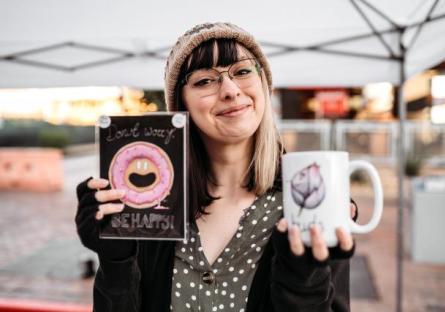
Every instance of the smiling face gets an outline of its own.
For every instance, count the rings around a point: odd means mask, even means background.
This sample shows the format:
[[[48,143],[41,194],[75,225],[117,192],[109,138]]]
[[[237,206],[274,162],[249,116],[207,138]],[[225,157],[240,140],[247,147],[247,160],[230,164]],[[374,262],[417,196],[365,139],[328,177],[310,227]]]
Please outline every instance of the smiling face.
[[[212,48],[207,47],[206,51],[212,55],[200,55],[202,60],[192,60],[188,63],[202,63],[195,66],[189,73],[195,72],[199,69],[212,68],[222,73],[219,82],[219,89],[214,93],[198,92],[196,85],[189,80],[182,88],[182,99],[186,108],[205,141],[213,141],[221,143],[235,143],[246,140],[252,139],[264,115],[265,99],[260,72],[252,72],[249,83],[240,83],[237,78],[231,79],[227,72],[232,64],[240,60],[252,58],[249,52],[239,44],[234,43],[222,49],[220,44],[212,44]],[[205,64],[204,58],[212,60],[212,64]],[[232,70],[230,75],[237,73]]]
[[[125,178],[128,186],[136,191],[141,192],[151,190],[158,183],[160,174],[158,168],[150,159],[146,158],[136,158],[131,161],[129,165],[125,171]]]

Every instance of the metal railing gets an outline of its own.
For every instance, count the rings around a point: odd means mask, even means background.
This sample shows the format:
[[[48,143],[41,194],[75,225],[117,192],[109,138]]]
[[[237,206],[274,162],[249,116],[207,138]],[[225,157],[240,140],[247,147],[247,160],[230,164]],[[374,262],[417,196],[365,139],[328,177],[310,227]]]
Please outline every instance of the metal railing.
[[[331,131],[332,125],[330,121],[326,120],[283,120],[278,123],[278,128],[281,134],[285,147],[288,152],[297,151],[320,150],[327,150],[331,149]]]
[[[328,150],[341,150],[348,151],[352,159],[356,158],[369,160],[375,163],[394,165],[397,160],[397,141],[399,129],[397,121],[386,122],[374,121],[359,121],[341,120],[333,122],[326,120],[282,120],[277,123],[287,151]],[[406,121],[405,150],[408,157],[420,157],[429,165],[438,166],[445,165],[445,125],[436,125],[429,122],[420,121]]]
[[[378,163],[394,165],[397,159],[397,141],[398,127],[396,122],[381,122],[359,121],[335,121],[334,134],[335,141],[333,144],[336,150],[341,150],[348,151],[352,159],[355,158],[363,159]]]
[[[430,165],[437,166],[441,166],[445,165],[445,124],[443,125],[433,124],[429,122],[407,122],[405,134],[406,150],[409,155],[414,154],[423,159]]]

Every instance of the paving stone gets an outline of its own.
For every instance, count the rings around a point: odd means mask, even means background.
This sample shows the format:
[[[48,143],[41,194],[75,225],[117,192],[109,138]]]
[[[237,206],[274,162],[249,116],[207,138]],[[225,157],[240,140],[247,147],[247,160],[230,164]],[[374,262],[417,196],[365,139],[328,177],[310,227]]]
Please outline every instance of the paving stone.
[[[350,285],[351,297],[354,299],[365,299],[374,300],[379,299],[375,288],[374,282],[369,269],[369,265],[366,256],[360,255],[355,255],[351,261],[351,276]]]
[[[97,258],[94,253],[88,250],[76,239],[68,240],[53,240],[33,254],[20,258],[15,262],[0,268],[0,275],[17,275],[33,277],[47,277],[52,279],[65,280],[70,280],[75,281],[82,278],[84,270],[83,264],[85,259],[93,259],[97,264]]]

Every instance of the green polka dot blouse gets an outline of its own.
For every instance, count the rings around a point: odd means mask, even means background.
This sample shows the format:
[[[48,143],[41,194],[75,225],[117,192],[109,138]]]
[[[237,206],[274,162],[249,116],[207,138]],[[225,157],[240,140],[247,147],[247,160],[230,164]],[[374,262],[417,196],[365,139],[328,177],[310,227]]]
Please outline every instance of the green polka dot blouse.
[[[254,200],[251,206],[244,210],[244,215],[240,218],[239,226],[233,237],[212,265],[209,264],[203,252],[200,240],[200,234],[195,224],[190,227],[189,240],[177,243],[175,251],[171,298],[171,311],[200,311],[204,312],[213,311],[245,311],[251,284],[259,261],[276,223],[282,216],[282,192],[270,192]]]

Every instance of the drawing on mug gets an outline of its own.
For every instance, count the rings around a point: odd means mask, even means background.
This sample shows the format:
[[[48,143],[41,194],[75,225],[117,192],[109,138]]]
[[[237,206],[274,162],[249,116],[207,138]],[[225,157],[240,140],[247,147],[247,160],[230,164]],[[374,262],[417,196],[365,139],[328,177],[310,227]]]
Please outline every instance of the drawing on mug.
[[[167,209],[159,204],[169,194],[173,183],[173,167],[169,157],[160,147],[147,142],[138,141],[124,146],[115,155],[110,165],[109,174],[111,184],[114,188],[126,190],[126,194],[122,200],[125,204],[134,208],[147,208],[156,205],[154,209]]]
[[[306,167],[299,171],[292,177],[291,182],[291,194],[294,201],[300,208],[298,215],[299,217],[304,209],[314,209],[319,206],[325,197],[325,187],[323,178],[320,172],[320,167],[316,162]]]

